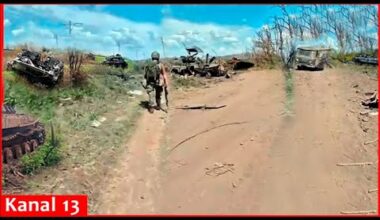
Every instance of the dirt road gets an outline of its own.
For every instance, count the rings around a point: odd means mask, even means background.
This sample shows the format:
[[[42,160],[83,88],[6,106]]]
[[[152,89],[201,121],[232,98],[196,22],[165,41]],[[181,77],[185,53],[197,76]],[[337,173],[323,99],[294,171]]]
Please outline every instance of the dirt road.
[[[146,114],[142,117],[135,134],[126,144],[125,158],[109,177],[95,210],[102,214],[151,213],[162,213],[213,214],[218,213],[251,214],[338,214],[342,211],[368,211],[377,210],[377,193],[368,193],[369,189],[377,188],[377,143],[362,145],[367,141],[377,138],[377,117],[357,118],[363,110],[360,104],[363,93],[377,88],[377,82],[362,74],[346,74],[337,69],[329,69],[322,72],[310,72],[298,71],[294,74],[293,116],[283,114],[287,100],[284,87],[284,78],[281,71],[251,71],[205,89],[176,94],[172,101],[176,107],[187,104],[227,105],[223,108],[214,110],[182,110],[172,108],[168,115],[158,112],[152,115]],[[197,133],[216,126],[235,122],[245,122],[218,128],[199,135],[173,149],[180,142]],[[373,161],[372,165],[356,167],[346,166],[337,166],[337,163],[364,162]]]

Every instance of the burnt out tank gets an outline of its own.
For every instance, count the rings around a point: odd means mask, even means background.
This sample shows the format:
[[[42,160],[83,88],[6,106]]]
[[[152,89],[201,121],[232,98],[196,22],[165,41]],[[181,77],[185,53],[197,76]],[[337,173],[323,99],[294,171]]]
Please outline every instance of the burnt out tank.
[[[3,162],[8,164],[19,159],[24,155],[34,151],[41,145],[45,142],[45,129],[43,125],[37,120],[27,115],[23,114],[16,113],[15,109],[8,105],[3,105],[2,129],[2,133],[3,137],[2,142]]]
[[[44,52],[41,53],[27,50],[24,49],[21,53],[18,54],[16,58],[11,61],[7,63],[7,70],[13,70],[27,76],[28,79],[33,83],[40,83],[49,86],[53,86],[59,83],[63,76],[64,72],[64,63],[57,59],[48,55]]]
[[[106,60],[102,62],[104,63],[102,64],[106,65],[113,66],[117,68],[123,68],[121,69],[128,68],[128,64],[125,60],[120,54],[112,55],[113,56],[106,57]]]

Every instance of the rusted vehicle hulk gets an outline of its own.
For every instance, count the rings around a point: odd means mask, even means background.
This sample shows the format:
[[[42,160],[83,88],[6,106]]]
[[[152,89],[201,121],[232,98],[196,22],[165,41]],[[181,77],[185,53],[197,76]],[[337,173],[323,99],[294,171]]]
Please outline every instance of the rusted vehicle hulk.
[[[234,57],[232,57],[232,59],[227,61],[227,63],[233,71],[234,70],[241,70],[248,69],[252,67],[254,67],[254,63],[248,60],[242,60],[238,58]]]
[[[11,163],[19,159],[24,155],[29,153],[35,150],[44,143],[45,139],[45,130],[43,125],[37,120],[29,116],[22,114],[17,113],[11,106],[5,105],[4,104],[2,112],[3,113],[2,122],[2,133],[3,137],[2,141],[3,163]]]
[[[53,86],[59,83],[63,76],[64,72],[64,63],[56,58],[49,56],[44,53],[35,52],[24,49],[21,53],[18,54],[16,58],[11,61],[7,63],[7,69],[16,71],[27,76],[28,79],[34,83],[40,83],[44,84],[48,86]]]
[[[117,68],[121,68],[123,69],[128,67],[128,63],[125,60],[120,54],[115,54],[117,55],[106,57],[106,61],[103,61],[103,64],[113,66]]]
[[[328,55],[330,50],[329,48],[307,47],[299,47],[296,52],[295,55],[293,62],[293,66],[295,69],[306,68],[317,70],[323,70],[325,66],[327,63]]]

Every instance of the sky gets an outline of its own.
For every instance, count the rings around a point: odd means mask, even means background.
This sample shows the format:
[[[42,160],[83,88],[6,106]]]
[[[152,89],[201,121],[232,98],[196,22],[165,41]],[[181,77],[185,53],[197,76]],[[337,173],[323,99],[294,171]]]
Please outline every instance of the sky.
[[[53,48],[62,48],[73,47],[97,54],[109,55],[119,53],[132,59],[141,59],[149,57],[152,51],[158,51],[164,56],[171,57],[185,54],[184,47],[198,46],[211,55],[225,55],[244,52],[252,46],[252,38],[257,30],[269,23],[272,17],[281,14],[280,7],[273,5],[29,5],[25,6],[19,5],[6,5],[5,10],[5,44],[9,46],[27,42],[31,42],[35,45]],[[75,24],[70,35],[68,25],[70,21]],[[295,6],[287,6],[290,11],[296,12]],[[58,45],[56,40],[54,36],[58,37]],[[120,44],[120,51],[116,45]]]

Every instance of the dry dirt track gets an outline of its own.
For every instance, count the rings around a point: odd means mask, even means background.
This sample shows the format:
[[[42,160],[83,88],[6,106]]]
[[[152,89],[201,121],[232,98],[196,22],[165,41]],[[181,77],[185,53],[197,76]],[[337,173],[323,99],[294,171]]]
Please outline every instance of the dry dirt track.
[[[99,214],[162,213],[213,214],[217,213],[250,214],[338,214],[342,211],[377,210],[377,193],[368,194],[368,189],[377,188],[377,143],[363,146],[363,142],[375,139],[377,135],[377,117],[371,117],[366,125],[369,129],[365,134],[359,124],[358,114],[362,110],[358,100],[361,93],[377,88],[377,83],[366,76],[345,74],[338,70],[326,70],[322,72],[311,72],[297,71],[294,76],[294,93],[293,116],[289,117],[283,114],[286,101],[282,71],[253,71],[242,74],[229,81],[223,82],[201,90],[177,94],[171,104],[177,106],[188,104],[226,105],[225,108],[214,110],[187,110],[172,109],[167,116],[160,111],[152,115],[144,114],[135,133],[126,145],[125,158],[110,176],[95,209]],[[249,122],[219,128],[200,135],[184,143],[174,150],[170,151],[176,144],[192,135],[212,127],[231,122]],[[336,163],[347,162],[366,162],[374,162],[372,166],[358,167],[338,167]],[[357,89],[352,88],[352,82],[360,82]],[[212,169],[224,163],[229,164],[217,169]],[[366,89],[357,92],[362,87]]]

